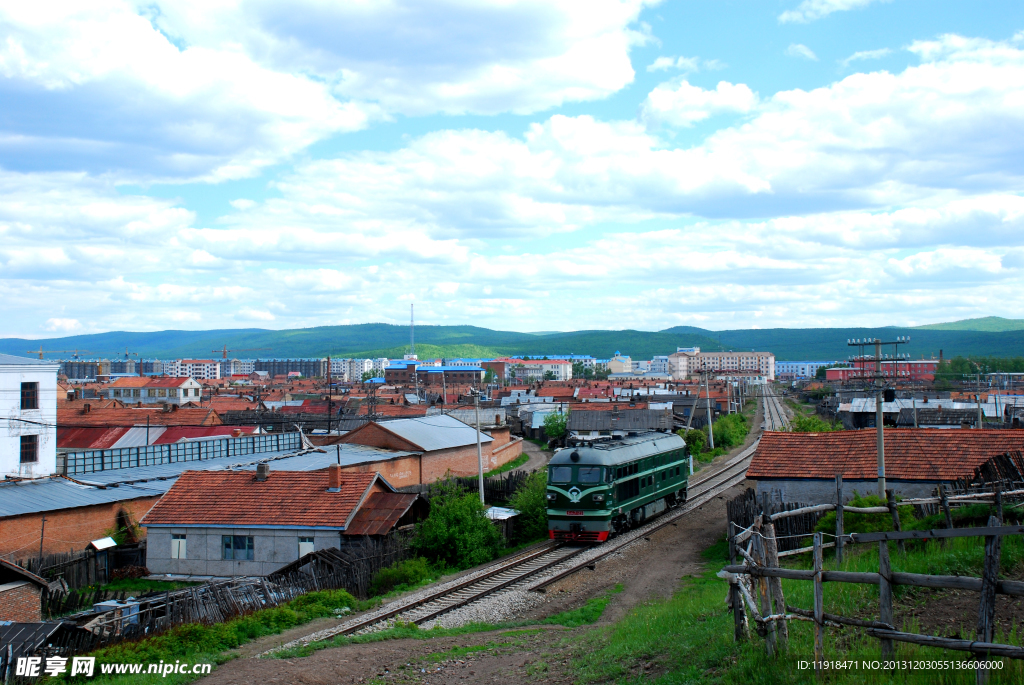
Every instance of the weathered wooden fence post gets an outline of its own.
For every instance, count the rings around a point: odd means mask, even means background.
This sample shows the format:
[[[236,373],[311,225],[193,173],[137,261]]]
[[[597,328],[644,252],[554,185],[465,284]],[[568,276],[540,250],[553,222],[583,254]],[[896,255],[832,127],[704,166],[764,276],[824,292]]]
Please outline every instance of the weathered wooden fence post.
[[[894,625],[890,559],[887,541],[883,540],[879,542],[879,576],[880,623]],[[890,659],[893,655],[893,640],[882,638],[881,643],[881,656],[883,660]]]
[[[738,582],[730,582],[729,587],[729,600],[733,610],[734,622],[734,641],[739,642],[746,638],[746,625],[743,602]],[[736,543],[734,540],[738,526],[734,521],[729,521],[729,553],[730,565],[736,565]]]
[[[886,503],[893,521],[893,530],[899,532],[901,528],[898,510],[896,504],[894,492],[888,489],[886,491]],[[900,554],[905,554],[905,546],[903,540],[897,540],[897,547]]]
[[[821,533],[815,533],[813,537],[813,563],[814,567],[813,594],[814,632],[814,647],[815,675],[821,677],[821,664],[824,660],[823,643],[824,610],[823,593],[823,563]]]
[[[761,615],[766,617],[771,615],[772,610],[768,579],[762,575],[757,575],[757,583]],[[752,535],[752,555],[757,565],[762,567],[766,565],[765,561],[764,546],[759,529]],[[776,632],[775,621],[768,621],[763,625],[766,631],[766,648],[769,656],[774,656],[776,652]]]
[[[954,527],[948,500],[945,488],[945,484],[941,483],[939,485],[940,502],[945,516],[947,530],[948,529],[953,529]],[[942,539],[942,544],[946,545],[946,540]]]
[[[982,584],[977,631],[977,641],[991,643],[994,638],[996,585],[998,581],[1001,539],[998,535],[985,536],[985,554],[982,578]],[[990,680],[988,669],[978,667],[976,678],[977,685],[982,685]],[[1001,525],[1001,521],[994,516],[990,516],[987,526],[996,527]]]
[[[841,473],[835,475],[836,481],[837,494],[836,511],[836,560],[837,564],[841,564],[843,559],[843,538],[844,532],[843,517],[844,511],[843,488],[843,478]]]
[[[765,565],[769,567],[779,567],[778,549],[774,526],[769,517],[766,513],[765,518],[767,522],[762,529],[764,533]],[[770,594],[774,603],[774,609],[770,612],[774,614],[786,614],[786,607],[782,587],[781,578],[771,577],[768,580]],[[781,650],[785,651],[788,647],[788,624],[783,620],[778,626]]]

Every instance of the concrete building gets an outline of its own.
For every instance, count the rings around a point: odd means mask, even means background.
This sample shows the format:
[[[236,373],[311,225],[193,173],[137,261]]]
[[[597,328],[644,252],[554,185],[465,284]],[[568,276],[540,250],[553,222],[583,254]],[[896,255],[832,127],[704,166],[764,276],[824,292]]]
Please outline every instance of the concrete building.
[[[934,375],[940,360],[918,360],[882,361],[882,373],[885,377],[903,380],[929,382],[934,381]],[[876,366],[874,360],[863,360],[859,359],[842,368],[831,368],[826,370],[826,380],[836,382],[847,382],[873,378],[876,372]]]
[[[544,380],[563,381],[573,379],[572,362],[561,359],[500,359],[505,362],[510,376],[514,372],[516,381],[529,383]]]
[[[19,357],[0,353],[0,416],[6,425],[0,440],[0,477],[36,478],[53,474],[56,468],[57,378],[59,362]]]
[[[834,366],[839,362],[833,361],[776,361],[775,366],[776,377],[780,380],[794,380],[815,378],[819,368]]]
[[[95,381],[97,378],[109,376],[111,372],[109,360],[88,360],[74,359],[59,361],[59,373],[72,381]]]
[[[699,348],[678,348],[676,353],[669,356],[669,371],[673,380],[683,381],[704,371],[721,372],[734,372],[738,375],[763,377],[768,380],[776,380],[775,356],[769,352],[740,352],[732,351],[710,352],[701,352]]]
[[[308,553],[346,544],[345,536],[363,509],[371,508],[380,495],[388,495],[388,509],[381,512],[390,518],[381,534],[396,526],[419,496],[415,494],[399,494],[379,473],[346,473],[335,463],[323,471],[303,472],[275,471],[266,464],[255,473],[232,471],[186,472],[141,521],[148,531],[147,566],[152,573],[226,577],[268,575]]]
[[[131,359],[116,359],[109,362],[109,375],[115,375],[119,374],[136,375],[137,373],[137,365],[135,360]]]
[[[18,623],[37,623],[43,620],[42,613],[42,594],[49,589],[50,583],[37,575],[15,564],[0,559],[0,622],[8,621]]]
[[[623,355],[617,351],[615,355],[608,361],[607,368],[611,374],[632,373],[634,370],[631,358],[627,355]]]
[[[327,373],[327,358],[297,358],[295,359],[258,359],[254,361],[254,372],[265,371],[271,378],[278,375],[287,376],[291,373],[296,372],[305,378],[325,378]]]
[[[669,358],[666,354],[662,356],[656,356],[651,360],[649,370],[652,373],[659,374],[670,375],[669,366]]]
[[[163,362],[163,373],[168,376],[179,377],[187,377],[199,379],[215,379],[221,377],[221,360],[213,360],[179,359],[177,360]]]

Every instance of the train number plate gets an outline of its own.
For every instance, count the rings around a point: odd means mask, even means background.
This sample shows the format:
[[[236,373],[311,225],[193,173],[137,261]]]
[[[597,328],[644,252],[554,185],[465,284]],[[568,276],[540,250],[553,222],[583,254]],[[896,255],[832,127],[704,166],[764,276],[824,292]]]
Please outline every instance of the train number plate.
[[[565,513],[569,516],[582,516],[584,515],[584,511],[580,510],[570,510]]]

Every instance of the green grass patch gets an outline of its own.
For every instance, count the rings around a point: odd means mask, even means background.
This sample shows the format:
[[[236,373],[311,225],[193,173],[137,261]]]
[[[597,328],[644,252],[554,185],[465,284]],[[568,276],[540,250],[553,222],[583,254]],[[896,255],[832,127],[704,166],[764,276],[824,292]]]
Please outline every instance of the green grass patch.
[[[582,606],[576,609],[556,614],[544,619],[540,623],[546,624],[561,625],[567,627],[575,627],[592,624],[599,620],[613,595],[621,592],[623,588],[622,583],[618,585],[599,596],[590,599]]]
[[[522,466],[529,461],[529,454],[524,453],[515,459],[497,468],[487,472],[484,475],[485,478],[494,476],[513,470]]]
[[[700,577],[686,579],[686,585],[669,599],[640,605],[614,625],[573,637],[571,669],[576,682],[620,682],[765,684],[815,682],[813,670],[799,670],[798,660],[809,660],[813,652],[813,624],[791,621],[789,651],[771,659],[766,654],[764,640],[753,633],[749,641],[734,643],[732,614],[723,602],[728,586],[714,575],[727,561],[727,546],[724,539],[702,553],[709,563]],[[952,540],[944,547],[934,542],[911,546],[906,555],[898,555],[893,544],[890,554],[894,570],[918,573],[980,575],[984,547],[978,537]],[[862,683],[955,684],[969,685],[975,681],[974,670],[907,670],[891,673],[858,669],[854,671],[831,671],[824,682],[858,685]],[[825,612],[864,618],[878,616],[878,590],[876,586],[830,583],[825,586]],[[824,642],[826,659],[879,659],[878,642],[859,629],[827,629]],[[896,643],[896,658],[911,660],[937,659],[962,661],[971,658],[965,653]],[[876,571],[878,567],[877,545],[853,545],[841,568],[850,571]],[[1024,571],[1024,543],[1019,536],[1003,538],[1002,573],[1018,575]],[[786,603],[805,608],[813,607],[813,583],[783,580]],[[1005,659],[1002,671],[992,671],[992,683],[1024,683],[1024,663]],[[932,598],[931,592],[896,586],[897,601],[905,604],[921,592],[922,600]],[[974,615],[969,615],[959,628],[964,639],[973,637]],[[1021,645],[1020,634],[999,634],[995,641]],[[900,628],[917,632],[916,623],[904,623]],[[798,559],[792,565],[807,568],[810,560]],[[826,564],[834,569],[834,558]]]
[[[123,642],[91,653],[96,659],[96,677],[81,682],[124,683],[187,683],[199,677],[188,674],[171,674],[165,677],[153,674],[112,676],[100,674],[101,664],[108,663],[146,664],[176,661],[221,664],[233,657],[224,653],[263,636],[278,634],[286,630],[319,618],[343,615],[346,609],[356,611],[366,608],[370,603],[360,602],[343,590],[327,590],[308,593],[280,606],[259,611],[218,624],[206,625],[197,623],[178,626],[156,636],[134,642]]]

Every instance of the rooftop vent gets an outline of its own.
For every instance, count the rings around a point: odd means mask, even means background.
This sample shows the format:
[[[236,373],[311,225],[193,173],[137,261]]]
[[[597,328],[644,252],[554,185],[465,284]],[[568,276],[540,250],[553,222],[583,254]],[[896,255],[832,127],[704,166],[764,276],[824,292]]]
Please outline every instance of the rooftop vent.
[[[257,464],[256,475],[256,480],[261,482],[266,481],[269,475],[270,469],[270,464],[265,462]]]

